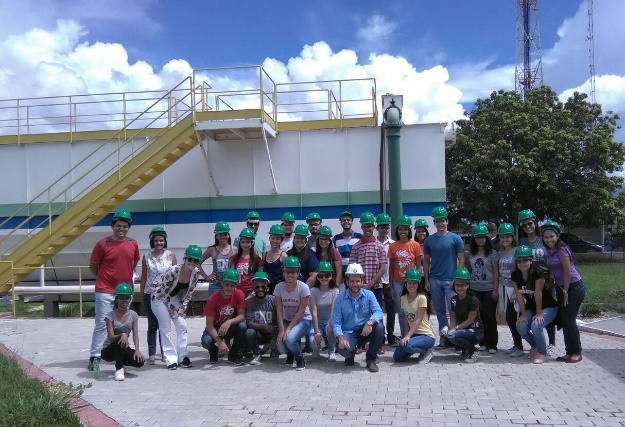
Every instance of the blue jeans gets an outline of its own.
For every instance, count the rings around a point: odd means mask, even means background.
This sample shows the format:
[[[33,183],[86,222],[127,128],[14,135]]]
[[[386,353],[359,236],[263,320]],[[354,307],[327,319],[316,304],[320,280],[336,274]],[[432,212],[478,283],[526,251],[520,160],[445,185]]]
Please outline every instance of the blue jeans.
[[[425,335],[413,335],[406,344],[403,348],[401,345],[395,349],[393,356],[394,362],[403,362],[407,360],[414,354],[421,354],[425,353],[435,345],[435,339],[429,336]]]
[[[380,308],[386,308],[387,317],[386,328],[388,336],[390,337],[394,335],[395,308],[394,301],[391,300],[389,294],[385,295],[383,288],[372,289]],[[384,345],[384,339],[382,343]]]
[[[403,338],[406,332],[405,329],[405,314],[401,307],[401,296],[405,285],[401,282],[393,279],[393,288],[394,298],[395,312],[397,312],[400,329],[401,337]]]
[[[430,278],[429,282],[431,290],[432,302],[434,305],[435,312],[438,322],[439,331],[449,326],[447,315],[450,305],[451,299],[455,294],[451,286],[454,280],[443,280]]]
[[[151,295],[144,292],[143,297],[143,301],[147,316],[148,324],[147,331],[148,356],[155,356],[156,352],[156,343],[158,332],[158,320],[152,310],[151,305]],[[161,344],[161,354],[163,354]]]
[[[92,336],[92,341],[90,351],[90,357],[100,357],[102,348],[107,336],[105,317],[113,308],[114,295],[100,292],[96,292],[94,297],[95,321],[95,325]]]
[[[448,335],[448,338],[452,344],[464,350],[468,350],[470,356],[475,352],[475,345],[479,343],[483,338],[484,334],[481,329],[459,329]]]
[[[227,332],[226,335],[221,337],[223,340],[232,339],[232,345],[228,354],[238,357],[238,352],[244,340],[247,327],[246,322],[244,321],[230,327]],[[202,347],[208,350],[211,357],[218,357],[218,348],[212,336],[205,330],[204,331],[201,338],[201,343]]]
[[[292,356],[294,357],[295,361],[300,361],[304,359],[301,349],[300,343],[301,339],[309,333],[312,324],[312,320],[300,319],[298,323],[290,330],[284,341],[277,346],[277,351],[281,354],[287,354],[287,357]],[[283,323],[285,330],[291,322],[287,320],[283,320]]]
[[[559,301],[566,355],[581,355],[582,349],[579,331],[576,321],[577,316],[582,303],[585,297],[585,288],[581,279],[580,281],[570,284],[568,292],[568,304],[565,308],[563,304],[564,299],[564,295],[560,286],[556,289],[558,301]]]
[[[558,314],[558,308],[556,307],[542,308],[542,314],[544,321],[541,325],[532,320],[535,314],[533,311],[525,309],[525,313],[526,319],[517,325],[517,330],[521,336],[525,339],[532,348],[537,348],[539,354],[546,355],[547,353],[545,337],[543,332],[547,325],[551,324]]]
[[[334,333],[330,334],[327,333],[327,328],[330,324],[329,320],[325,321],[318,321],[319,331],[322,336],[328,339],[328,354],[334,353],[336,348],[336,338]],[[309,345],[314,352],[320,349],[320,345],[317,345],[314,339],[314,329],[311,328],[309,338]]]
[[[270,343],[273,336],[272,334],[260,331],[252,328],[248,328],[245,333],[245,339],[248,349],[251,350],[255,357],[260,354],[260,348],[258,344],[266,344]]]
[[[369,342],[369,346],[366,353],[366,362],[375,361],[378,357],[377,353],[384,341],[384,336],[385,332],[383,323],[377,322],[372,328],[372,332],[366,337],[361,336],[362,327],[350,333],[344,332],[342,337],[349,343],[350,349],[339,349],[339,353],[346,359],[355,357],[358,341]]]
[[[222,290],[221,282],[215,281],[211,281],[210,283],[209,281],[208,296],[208,297]]]

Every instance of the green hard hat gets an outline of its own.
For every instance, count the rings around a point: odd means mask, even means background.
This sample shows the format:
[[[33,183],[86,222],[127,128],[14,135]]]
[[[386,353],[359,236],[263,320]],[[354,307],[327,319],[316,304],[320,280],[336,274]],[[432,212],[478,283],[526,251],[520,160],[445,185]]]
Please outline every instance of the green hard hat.
[[[283,268],[295,268],[299,269],[300,267],[300,263],[297,257],[293,256],[288,256],[285,260],[283,264]]]
[[[271,282],[270,281],[267,273],[263,271],[258,271],[253,275],[252,280],[253,282],[258,281],[264,281],[267,283]]]
[[[501,235],[512,235],[515,233],[514,226],[510,223],[501,223],[498,229],[498,234]]]
[[[124,209],[120,209],[115,212],[113,219],[114,221],[119,219],[129,222],[127,223],[132,223],[131,215],[129,211]]]
[[[312,212],[307,215],[306,220],[307,223],[311,221],[321,221],[321,218],[319,214],[315,212]]]
[[[404,215],[399,216],[397,220],[397,224],[398,226],[402,226],[411,227],[412,223],[412,222],[411,218],[407,215],[404,214]]]
[[[239,235],[239,238],[245,238],[254,239],[255,237],[254,229],[253,231],[252,229],[247,227],[242,229]]]
[[[228,223],[224,221],[219,221],[215,226],[214,233],[217,234],[229,233],[231,229]]]
[[[468,269],[466,268],[458,268],[455,273],[454,278],[455,280],[470,281],[471,277],[471,275]]]
[[[307,237],[308,235],[308,230],[307,226],[303,224],[300,224],[295,227],[294,232],[295,235]]]
[[[353,221],[353,214],[349,211],[344,211],[340,214],[339,219],[345,216],[347,216],[351,218]]]
[[[519,223],[527,219],[537,218],[534,212],[530,209],[525,209],[521,211],[520,211],[518,215],[518,221]]]
[[[435,219],[443,219],[447,218],[448,214],[446,208],[442,206],[438,206],[433,209],[432,213],[432,217]]]
[[[117,296],[118,295],[123,295],[132,296],[133,294],[133,289],[130,284],[123,282],[125,283],[121,283],[116,286],[114,294]]]
[[[426,220],[424,219],[417,219],[415,222],[414,229],[422,227],[427,228],[429,227],[429,226]]]
[[[166,238],[167,238],[167,234],[163,227],[153,227],[149,235],[150,240],[153,236],[162,236]]]
[[[411,281],[420,282],[421,280],[421,275],[418,269],[414,268],[413,268],[406,270],[405,279],[407,281]]]
[[[189,245],[185,251],[184,254],[186,258],[193,259],[198,261],[202,261],[203,257],[202,256],[202,249],[197,245]]]
[[[270,235],[277,235],[284,236],[285,232],[284,233],[284,229],[281,225],[277,224],[275,224],[271,226],[269,232]]]
[[[541,233],[544,233],[545,230],[553,230],[556,234],[560,235],[561,231],[560,225],[556,222],[555,221],[547,220],[541,226]]]
[[[333,273],[333,269],[331,263],[327,261],[320,261],[318,265],[317,272],[322,273]]]
[[[246,220],[252,219],[256,219],[260,220],[260,216],[258,212],[256,211],[249,211],[246,216]]]
[[[286,222],[290,222],[294,223],[295,221],[294,213],[286,212],[282,215],[281,220],[281,221]]]
[[[526,245],[521,245],[516,248],[514,253],[514,257],[517,258],[531,258],[533,257],[533,253],[532,248]]]
[[[332,231],[330,227],[326,225],[322,226],[321,226],[319,230],[319,235],[328,236],[328,237],[332,237]]]
[[[380,213],[376,218],[376,224],[379,225],[390,225],[391,221],[391,220],[390,216],[386,213]]]
[[[364,225],[374,224],[375,220],[375,218],[373,214],[369,212],[365,212],[361,214],[360,218],[360,222],[361,226]]]
[[[236,268],[229,268],[224,271],[222,278],[222,281],[226,282],[235,283],[239,283],[239,274]]]
[[[486,236],[489,234],[487,226],[484,224],[476,224],[473,228],[472,233],[474,237],[482,236]]]

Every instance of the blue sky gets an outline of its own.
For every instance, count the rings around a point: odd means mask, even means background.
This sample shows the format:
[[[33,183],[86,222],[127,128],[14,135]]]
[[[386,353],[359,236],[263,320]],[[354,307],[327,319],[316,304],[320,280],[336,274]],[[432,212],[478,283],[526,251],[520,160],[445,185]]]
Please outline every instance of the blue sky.
[[[171,87],[193,68],[254,64],[263,64],[280,78],[294,81],[330,78],[346,78],[354,73],[377,78],[379,92],[404,93],[408,122],[455,120],[479,97],[485,97],[493,90],[514,88],[516,0],[363,1],[244,1],[223,2],[194,0],[181,2],[146,0],[118,0],[106,1],[22,0],[18,2],[2,2],[3,12],[0,18],[0,99],[68,94],[150,89]],[[588,91],[587,4],[585,0],[540,0],[539,7],[545,82],[565,97],[574,90]],[[625,3],[621,0],[595,0],[595,46],[597,82],[597,99],[605,108],[625,113],[625,44],[616,40],[625,40]]]

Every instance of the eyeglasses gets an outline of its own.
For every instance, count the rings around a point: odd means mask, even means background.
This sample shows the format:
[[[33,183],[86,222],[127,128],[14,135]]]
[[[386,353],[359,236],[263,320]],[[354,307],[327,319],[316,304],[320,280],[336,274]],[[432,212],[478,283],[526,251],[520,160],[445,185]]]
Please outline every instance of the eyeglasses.
[[[299,271],[297,270],[284,270],[283,273],[285,275],[293,275],[291,274],[295,275],[299,274]]]
[[[523,227],[521,228],[526,228],[534,226],[534,222],[532,221],[525,223],[521,225]]]
[[[319,236],[318,241],[322,241],[329,242],[331,239],[328,237],[320,237]]]
[[[247,226],[250,227],[258,227],[260,223],[258,222],[247,222]]]
[[[320,279],[327,279],[331,277],[331,274],[329,273],[320,273],[316,276]]]

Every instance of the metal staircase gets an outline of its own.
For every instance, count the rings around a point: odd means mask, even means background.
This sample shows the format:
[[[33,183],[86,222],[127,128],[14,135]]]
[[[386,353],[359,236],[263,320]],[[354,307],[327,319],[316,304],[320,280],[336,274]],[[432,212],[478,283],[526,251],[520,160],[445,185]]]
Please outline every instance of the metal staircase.
[[[0,226],[29,214],[15,229],[0,239],[2,254],[0,265],[0,293],[9,292],[13,284],[17,283],[60,251],[197,145],[198,141],[194,126],[195,111],[194,92],[191,79],[187,78],[111,138],[27,204],[21,207]],[[156,136],[148,139],[136,148],[136,136],[148,127],[158,126],[164,115],[170,115],[175,110],[178,115],[174,123],[159,130]],[[69,185],[52,195],[52,190],[74,175],[78,175]],[[117,149],[103,155],[104,147],[113,145],[117,140]],[[139,130],[131,128],[145,121],[149,116],[148,125]],[[165,100],[170,106],[166,111],[162,110],[162,104]],[[116,163],[113,167],[102,167],[107,161]],[[86,178],[91,185],[82,190],[76,189],[85,185]],[[85,172],[81,172],[90,163],[96,163]],[[150,113],[157,109],[162,112],[158,116]],[[45,202],[40,202],[41,198],[46,198]]]

